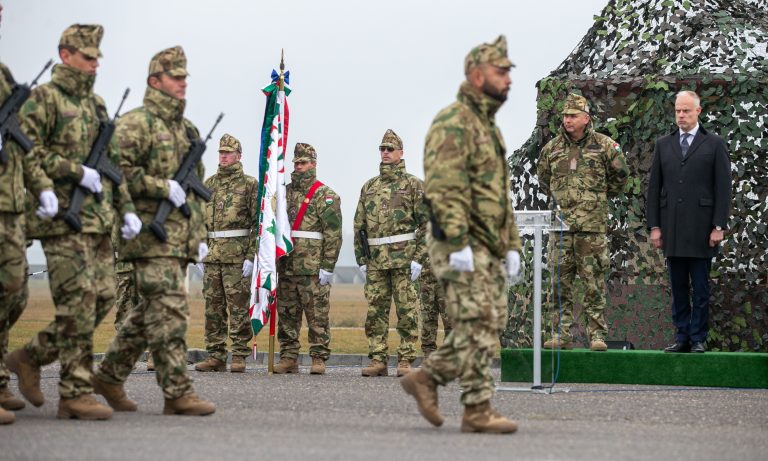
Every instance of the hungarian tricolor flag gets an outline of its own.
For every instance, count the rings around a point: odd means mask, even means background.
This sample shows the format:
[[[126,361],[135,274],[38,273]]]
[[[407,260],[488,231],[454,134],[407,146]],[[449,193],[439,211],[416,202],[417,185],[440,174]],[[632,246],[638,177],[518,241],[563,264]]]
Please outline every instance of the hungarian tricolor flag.
[[[253,331],[256,336],[271,317],[270,335],[274,335],[274,318],[276,314],[276,293],[278,281],[277,262],[279,258],[291,252],[294,247],[290,233],[291,228],[287,213],[285,178],[285,158],[289,120],[289,113],[286,96],[291,92],[285,85],[288,81],[288,71],[284,75],[281,68],[280,74],[273,70],[271,83],[262,90],[267,98],[264,119],[261,134],[258,193],[257,201],[260,205],[258,221],[258,249],[254,263],[254,271],[251,283],[251,297],[249,311]]]

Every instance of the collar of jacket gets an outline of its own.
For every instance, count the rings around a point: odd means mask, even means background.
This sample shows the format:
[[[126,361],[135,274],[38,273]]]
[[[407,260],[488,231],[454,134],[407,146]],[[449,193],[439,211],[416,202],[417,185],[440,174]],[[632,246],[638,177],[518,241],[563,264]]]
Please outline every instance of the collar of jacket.
[[[486,121],[493,124],[495,114],[504,103],[487,95],[480,90],[474,87],[469,82],[465,81],[461,85],[457,97],[458,100],[468,105],[473,111],[479,115]]]
[[[69,66],[62,64],[58,64],[54,66],[52,73],[52,82],[63,91],[68,94],[78,97],[85,97],[92,94],[93,88],[95,81],[95,75],[91,75]]]
[[[572,145],[581,146],[586,145],[587,141],[594,137],[594,129],[591,120],[585,128],[585,134],[581,139],[574,141],[565,130],[564,125],[563,127],[562,123],[559,129],[559,133],[563,139],[565,144]]]
[[[405,165],[405,160],[401,159],[397,164],[388,164],[380,163],[380,174],[383,178],[388,179],[392,179],[403,176],[406,172]]]
[[[218,166],[217,175],[224,178],[228,178],[234,176],[242,174],[243,168],[241,162],[237,162],[233,164],[225,167]]]
[[[294,185],[300,190],[308,190],[311,186],[316,180],[316,168],[311,168],[306,171],[301,173],[294,170],[291,174],[291,180]]]
[[[184,100],[175,98],[165,93],[150,86],[148,86],[145,93],[144,100],[144,105],[149,112],[168,122],[177,122],[182,120],[186,101]]]

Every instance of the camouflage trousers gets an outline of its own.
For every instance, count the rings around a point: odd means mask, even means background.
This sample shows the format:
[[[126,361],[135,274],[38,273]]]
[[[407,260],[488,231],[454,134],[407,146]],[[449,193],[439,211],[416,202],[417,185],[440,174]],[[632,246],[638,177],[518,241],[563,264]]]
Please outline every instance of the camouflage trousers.
[[[26,249],[22,214],[0,212],[0,264],[0,389],[7,387],[9,380],[9,373],[5,365],[4,359],[8,348],[10,328],[16,323],[26,306],[28,297]]]
[[[551,270],[552,289],[547,304],[548,311],[545,317],[548,331],[557,334],[559,324],[560,335],[565,341],[572,340],[571,328],[573,321],[573,308],[575,295],[574,284],[577,274],[584,287],[584,310],[587,317],[587,333],[590,340],[605,339],[607,335],[607,326],[604,315],[606,300],[606,271],[609,266],[607,243],[607,237],[604,233],[566,232],[562,236],[562,252],[560,234],[553,234],[550,239],[548,260]],[[563,306],[560,320],[559,305]]]
[[[278,320],[278,336],[281,357],[297,359],[300,347],[299,336],[302,323],[302,312],[306,318],[308,327],[309,354],[313,357],[318,357],[326,361],[331,354],[329,317],[330,303],[330,285],[321,286],[317,275],[311,276],[284,276],[279,279],[277,304]]]
[[[90,382],[92,372],[93,352],[93,332],[114,305],[115,284],[113,247],[108,234],[68,234],[61,236],[46,238],[40,240],[47,260],[50,289],[56,311],[55,320],[42,330],[24,346],[31,360],[41,367],[58,359],[61,367],[60,373],[59,393],[62,398],[70,398],[93,392]]]
[[[398,360],[414,361],[416,354],[416,343],[418,336],[419,301],[415,283],[410,280],[410,267],[385,270],[368,270],[364,293],[368,303],[368,308],[365,326],[365,332],[368,340],[369,358],[387,362],[388,358],[388,348],[387,339],[388,335],[390,311],[393,299],[395,304],[396,314],[398,319],[396,329],[400,337],[400,343],[397,350]]]
[[[228,335],[232,343],[232,356],[246,357],[251,353],[248,343],[253,336],[248,312],[250,297],[250,278],[242,277],[242,264],[229,264],[207,263],[204,268],[203,289],[205,300],[205,345],[210,356],[221,361],[226,361],[227,357],[226,339]]]
[[[134,285],[133,268],[133,263],[125,261],[118,261],[115,266],[116,289],[115,312],[114,328],[118,331],[121,324],[122,324],[128,313],[139,301],[137,292]]]
[[[492,359],[499,345],[499,335],[506,325],[507,317],[507,296],[504,273],[500,260],[492,256],[484,246],[473,246],[475,272],[452,272],[450,279],[444,279],[447,313],[453,324],[453,330],[436,351],[432,353],[421,368],[440,385],[445,385],[457,378],[462,389],[461,402],[465,405],[475,405],[490,400],[495,392],[494,382],[490,367]],[[430,252],[430,258],[434,261],[441,255],[434,255]]]
[[[437,280],[432,271],[425,267],[420,276],[419,281],[421,308],[421,348],[426,356],[437,349],[438,318],[442,319],[445,338],[449,335],[452,328],[451,322],[448,318],[446,311],[445,293],[442,284]]]
[[[156,379],[166,399],[176,399],[193,392],[191,379],[187,373],[187,349],[185,338],[189,314],[185,286],[186,271],[187,265],[185,260],[179,258],[166,257],[134,260],[134,281],[139,302],[127,315],[96,373],[99,379],[112,384],[122,384],[133,370],[134,365],[144,351],[148,347],[152,354],[156,369]]]

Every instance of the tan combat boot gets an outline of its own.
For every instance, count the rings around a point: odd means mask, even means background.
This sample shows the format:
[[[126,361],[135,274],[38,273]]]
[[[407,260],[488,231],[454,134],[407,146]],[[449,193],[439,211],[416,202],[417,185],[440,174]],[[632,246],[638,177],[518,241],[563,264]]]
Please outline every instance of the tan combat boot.
[[[591,341],[590,348],[591,351],[607,351],[608,348],[606,344],[603,340],[599,338],[596,338]]]
[[[370,377],[381,376],[388,376],[388,370],[386,364],[376,359],[374,359],[370,362],[369,366],[362,369],[362,376]]]
[[[33,363],[24,349],[20,348],[13,351],[6,357],[6,364],[9,370],[17,375],[19,381],[18,386],[21,393],[29,402],[38,407],[44,404],[44,397],[40,388],[40,368]]]
[[[244,373],[246,370],[246,361],[245,357],[237,356],[233,356],[230,366],[230,372],[235,373]]]
[[[491,408],[489,401],[474,405],[466,405],[461,426],[461,432],[503,433],[515,433],[518,427],[517,423],[504,417]]]
[[[214,404],[204,400],[195,394],[194,393],[188,394],[176,399],[166,399],[165,402],[163,413],[167,415],[171,414],[197,416],[203,416],[211,414],[215,412],[216,408]]]
[[[0,407],[0,425],[11,424],[15,422],[15,414]]]
[[[6,410],[10,410],[14,411],[23,409],[25,406],[25,402],[21,399],[15,396],[7,387],[2,387],[4,388],[0,388],[0,407]]]
[[[420,414],[432,424],[438,427],[442,425],[444,420],[438,409],[438,399],[437,384],[423,369],[419,369],[406,375],[400,382],[405,392],[413,396],[416,400]]]
[[[91,394],[83,394],[73,398],[61,398],[59,404],[57,418],[62,419],[105,420],[111,418],[113,410],[107,406],[99,404]]]
[[[154,362],[153,356],[151,352],[148,352],[147,363],[147,371],[155,371],[156,369]]]
[[[226,372],[226,362],[219,360],[209,356],[203,361],[195,364],[194,368],[196,371],[207,372]]]
[[[278,364],[274,365],[273,370],[274,374],[299,373],[299,368],[296,359],[289,358],[285,357],[281,357]]]
[[[312,365],[310,370],[310,374],[321,375],[325,374],[326,369],[325,360],[319,357],[312,357]]]
[[[137,404],[128,398],[125,392],[122,384],[112,384],[101,380],[94,375],[91,380],[91,383],[94,389],[94,393],[104,396],[108,404],[116,411],[132,412],[137,410]]]
[[[401,360],[398,362],[397,369],[397,377],[401,377],[406,375],[411,372],[412,368],[410,362],[407,360]]]
[[[552,349],[559,348],[564,350],[568,350],[573,348],[571,340],[566,338],[563,338],[556,334],[550,339],[546,341],[543,345],[543,349]]]

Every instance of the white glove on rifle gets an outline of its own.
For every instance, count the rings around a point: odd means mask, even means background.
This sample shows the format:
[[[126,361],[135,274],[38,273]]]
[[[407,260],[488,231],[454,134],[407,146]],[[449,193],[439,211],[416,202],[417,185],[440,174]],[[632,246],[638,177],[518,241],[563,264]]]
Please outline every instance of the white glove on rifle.
[[[506,266],[507,278],[510,284],[514,285],[520,282],[522,278],[522,264],[519,252],[514,250],[507,251],[505,265]]]
[[[168,180],[169,193],[168,200],[172,202],[175,207],[181,207],[185,203],[186,199],[186,194],[183,189],[176,180]]]
[[[455,270],[461,272],[474,272],[473,253],[471,248],[468,244],[461,251],[454,252],[449,255],[449,265]]]
[[[322,286],[329,285],[332,283],[333,277],[333,272],[329,272],[322,269],[320,269],[319,272],[319,284]]]
[[[36,215],[41,218],[51,218],[55,217],[58,212],[58,200],[54,192],[50,189],[46,189],[41,192],[39,198],[40,205],[36,211]]]
[[[250,260],[244,260],[242,268],[242,274],[243,278],[248,278],[252,275],[254,265],[252,261]]]
[[[205,258],[208,254],[209,253],[209,249],[206,242],[200,242],[198,248],[198,253],[197,262],[202,263]]]
[[[411,261],[410,267],[411,273],[411,280],[412,282],[416,280],[419,276],[422,270],[422,265],[415,261]]]
[[[83,171],[83,175],[79,183],[79,185],[83,187],[89,191],[94,194],[102,192],[102,186],[100,174],[95,169],[88,167],[84,165],[81,165]]]
[[[360,265],[359,268],[361,272],[364,276],[367,276],[367,265]]]
[[[142,223],[136,214],[132,212],[127,212],[123,217],[123,222],[124,224],[121,228],[121,232],[123,240],[128,240],[132,239],[138,235],[142,227]]]

